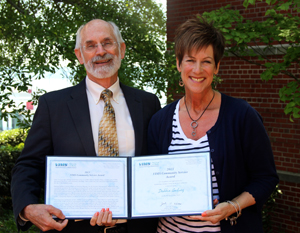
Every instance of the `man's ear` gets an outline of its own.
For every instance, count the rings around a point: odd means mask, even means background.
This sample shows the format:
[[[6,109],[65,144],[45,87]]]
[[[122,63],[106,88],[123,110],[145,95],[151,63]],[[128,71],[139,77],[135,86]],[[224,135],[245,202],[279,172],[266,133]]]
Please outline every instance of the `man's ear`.
[[[78,48],[76,49],[74,49],[75,54],[80,63],[80,64],[84,64],[84,60],[80,49]]]
[[[126,46],[124,42],[120,43],[120,47],[121,57],[122,60],[125,56]]]

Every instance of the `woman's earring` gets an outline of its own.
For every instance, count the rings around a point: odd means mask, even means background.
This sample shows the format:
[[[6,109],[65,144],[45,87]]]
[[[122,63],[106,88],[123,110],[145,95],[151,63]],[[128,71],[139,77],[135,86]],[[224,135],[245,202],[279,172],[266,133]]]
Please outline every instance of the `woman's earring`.
[[[179,82],[179,86],[181,87],[185,86],[184,85],[182,78],[180,78]]]

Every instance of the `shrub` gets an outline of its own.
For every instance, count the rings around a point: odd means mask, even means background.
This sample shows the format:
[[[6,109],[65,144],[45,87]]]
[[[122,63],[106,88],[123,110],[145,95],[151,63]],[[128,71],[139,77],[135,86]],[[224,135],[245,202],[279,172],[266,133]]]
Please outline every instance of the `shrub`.
[[[11,175],[11,171],[24,146],[24,142],[28,132],[28,129],[15,129],[13,130],[4,131],[0,133],[0,213],[4,213],[4,209],[11,209],[11,196],[10,191]]]
[[[18,145],[23,142],[24,143],[27,136],[28,132],[29,129],[14,129],[10,130],[2,131],[0,134],[0,146],[5,145],[17,146]]]
[[[273,230],[272,225],[273,225],[271,213],[275,210],[276,206],[276,200],[282,193],[283,192],[279,189],[279,185],[277,185],[275,189],[271,195],[266,202],[262,211],[262,215],[263,227],[265,233],[273,233]]]

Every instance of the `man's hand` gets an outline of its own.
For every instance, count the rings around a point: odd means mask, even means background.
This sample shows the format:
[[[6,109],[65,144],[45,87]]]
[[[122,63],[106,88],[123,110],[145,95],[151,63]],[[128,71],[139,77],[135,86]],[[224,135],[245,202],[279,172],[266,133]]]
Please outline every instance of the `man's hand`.
[[[105,211],[104,207],[100,212],[96,212],[93,216],[90,221],[90,225],[95,226],[97,224],[99,226],[103,226],[101,225],[108,226],[114,226],[116,224],[117,220],[112,220],[112,212],[111,212],[108,207]]]
[[[60,231],[64,228],[65,228],[68,222],[61,210],[58,209],[50,205],[40,204],[30,204],[24,208],[22,212],[22,216],[43,231],[46,231],[54,229]],[[52,216],[54,215],[61,221],[55,221]]]

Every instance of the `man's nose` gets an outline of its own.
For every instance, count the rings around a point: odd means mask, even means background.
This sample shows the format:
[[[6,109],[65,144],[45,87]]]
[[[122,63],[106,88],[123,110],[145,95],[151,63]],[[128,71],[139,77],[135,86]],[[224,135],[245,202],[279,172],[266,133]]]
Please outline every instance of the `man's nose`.
[[[108,52],[103,48],[103,47],[101,43],[98,43],[96,49],[96,54],[102,56]]]

